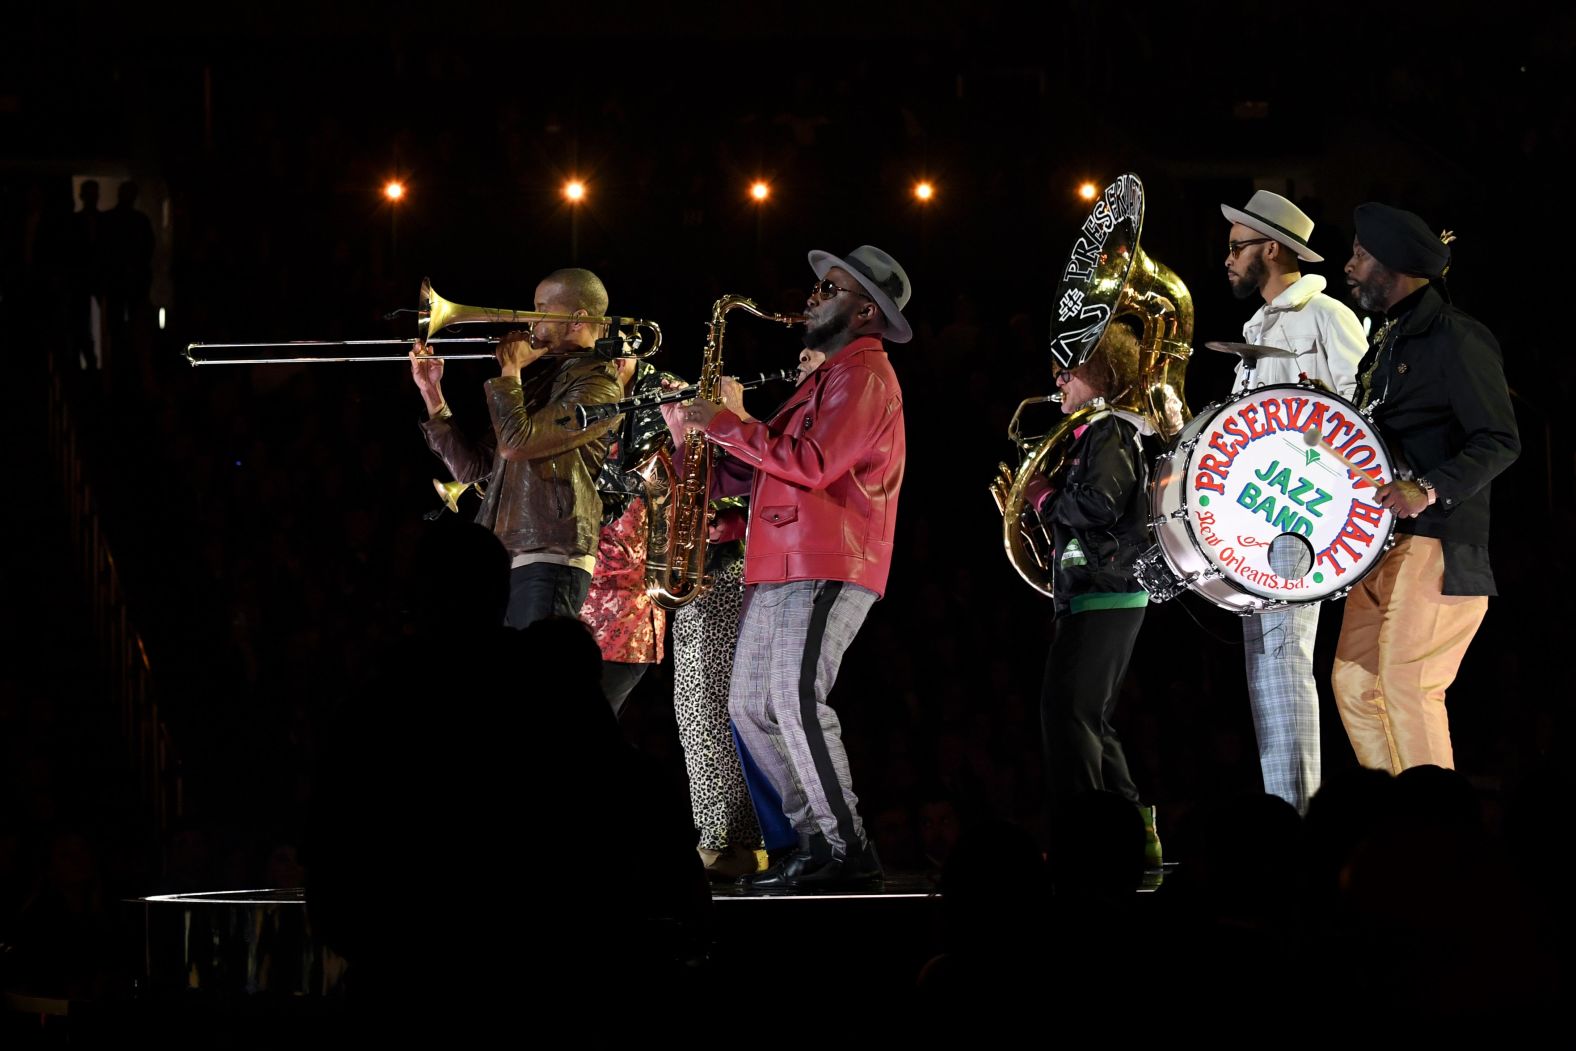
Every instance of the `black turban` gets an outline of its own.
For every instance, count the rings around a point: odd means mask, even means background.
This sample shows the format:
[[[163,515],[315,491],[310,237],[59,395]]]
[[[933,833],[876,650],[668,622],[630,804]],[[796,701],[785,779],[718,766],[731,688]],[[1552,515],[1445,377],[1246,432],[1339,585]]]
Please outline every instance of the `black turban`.
[[[1418,215],[1381,203],[1369,202],[1358,207],[1353,214],[1358,239],[1366,251],[1390,270],[1439,280],[1450,263],[1450,250]]]

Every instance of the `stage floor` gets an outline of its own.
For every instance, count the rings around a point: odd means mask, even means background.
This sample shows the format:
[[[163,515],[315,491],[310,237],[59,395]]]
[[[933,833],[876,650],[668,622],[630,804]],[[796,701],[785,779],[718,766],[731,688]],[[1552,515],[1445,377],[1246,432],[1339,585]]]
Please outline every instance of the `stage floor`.
[[[713,901],[798,902],[850,900],[917,899],[941,898],[938,879],[934,873],[901,872],[888,875],[879,886],[867,889],[827,893],[808,893],[758,890],[743,882],[712,882],[711,891]],[[239,906],[305,908],[305,891],[301,888],[267,888],[160,895],[136,899],[134,903],[151,908],[181,907],[191,909]],[[1163,882],[1164,872],[1148,872],[1137,893],[1153,893]]]

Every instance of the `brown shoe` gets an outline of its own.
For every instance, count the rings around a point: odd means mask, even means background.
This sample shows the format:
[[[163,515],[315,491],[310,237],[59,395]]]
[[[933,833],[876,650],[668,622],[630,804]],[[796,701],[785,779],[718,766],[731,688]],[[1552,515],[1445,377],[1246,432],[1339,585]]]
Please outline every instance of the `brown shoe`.
[[[703,864],[703,868],[710,879],[721,881],[732,881],[756,872],[758,865],[757,856],[754,850],[739,844],[735,844],[721,851],[712,850],[707,848],[697,848]]]

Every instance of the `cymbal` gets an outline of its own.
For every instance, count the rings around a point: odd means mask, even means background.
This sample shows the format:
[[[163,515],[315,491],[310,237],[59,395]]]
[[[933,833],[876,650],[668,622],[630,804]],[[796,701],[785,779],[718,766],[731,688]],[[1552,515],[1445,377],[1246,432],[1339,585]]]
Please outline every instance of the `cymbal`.
[[[1208,349],[1237,356],[1245,360],[1254,361],[1266,358],[1295,358],[1296,352],[1286,349],[1240,342],[1208,341],[1203,345]]]

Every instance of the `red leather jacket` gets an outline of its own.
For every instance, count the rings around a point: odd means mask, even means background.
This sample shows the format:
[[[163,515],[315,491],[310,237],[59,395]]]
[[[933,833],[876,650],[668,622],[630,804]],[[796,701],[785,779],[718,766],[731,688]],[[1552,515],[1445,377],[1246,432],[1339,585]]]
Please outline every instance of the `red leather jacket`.
[[[727,410],[717,413],[706,431],[707,437],[728,453],[728,458],[753,468],[749,531],[745,552],[747,585],[813,579],[844,580],[883,594],[890,571],[897,506],[906,453],[901,390],[880,339],[863,336],[833,355],[803,384],[769,422],[744,422]]]

